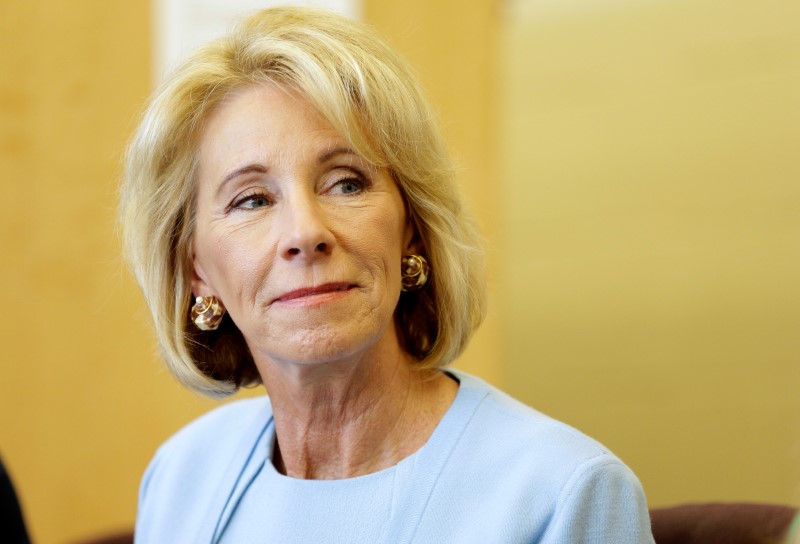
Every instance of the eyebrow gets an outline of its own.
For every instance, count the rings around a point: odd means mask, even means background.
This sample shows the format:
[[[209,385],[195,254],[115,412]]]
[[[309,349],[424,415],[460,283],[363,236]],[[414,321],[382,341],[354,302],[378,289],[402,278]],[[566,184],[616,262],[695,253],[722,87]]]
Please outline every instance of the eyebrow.
[[[257,173],[262,174],[267,173],[268,169],[265,165],[258,163],[251,163],[235,170],[225,176],[219,186],[220,188],[233,179],[242,175],[253,173]],[[322,153],[316,161],[320,164],[324,163],[339,155],[351,155],[358,158],[361,157],[349,147],[337,147]]]
[[[327,151],[319,156],[318,161],[319,163],[323,163],[339,155],[352,155],[360,159],[360,156],[354,151],[348,147],[337,147]]]
[[[245,174],[254,173],[266,173],[268,169],[264,165],[256,163],[252,163],[237,169],[227,175],[222,181],[220,185],[224,185],[229,181],[237,177]]]

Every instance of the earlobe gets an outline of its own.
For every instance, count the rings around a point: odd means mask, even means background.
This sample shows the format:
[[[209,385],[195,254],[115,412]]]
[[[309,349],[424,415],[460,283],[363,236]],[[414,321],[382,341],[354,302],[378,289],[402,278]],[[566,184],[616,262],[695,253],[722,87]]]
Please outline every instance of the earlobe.
[[[196,327],[203,331],[213,331],[218,328],[226,312],[225,308],[221,300],[217,296],[212,286],[208,283],[206,275],[196,256],[192,255],[192,272],[191,285],[194,302],[191,308],[190,316]]]

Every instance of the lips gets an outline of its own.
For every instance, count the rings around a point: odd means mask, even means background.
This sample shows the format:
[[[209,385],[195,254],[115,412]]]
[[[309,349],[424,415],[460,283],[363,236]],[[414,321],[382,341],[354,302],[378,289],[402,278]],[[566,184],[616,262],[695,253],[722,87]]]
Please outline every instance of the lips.
[[[293,290],[285,293],[276,298],[274,302],[284,302],[325,294],[346,291],[353,287],[353,285],[345,282],[334,282],[317,286]]]

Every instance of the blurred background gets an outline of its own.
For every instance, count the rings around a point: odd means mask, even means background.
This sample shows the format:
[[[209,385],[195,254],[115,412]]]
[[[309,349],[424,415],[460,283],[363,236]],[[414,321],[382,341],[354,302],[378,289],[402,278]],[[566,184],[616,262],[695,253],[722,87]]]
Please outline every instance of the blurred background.
[[[800,3],[790,0],[365,0],[332,6],[374,24],[415,65],[435,105],[461,170],[464,189],[486,235],[492,295],[490,317],[457,366],[486,379],[542,411],[571,424],[605,443],[638,473],[652,506],[702,501],[756,501],[800,505],[800,19]],[[0,367],[0,453],[17,486],[32,536],[38,543],[69,542],[133,526],[139,478],[157,446],[183,424],[217,404],[182,390],[160,366],[143,300],[121,260],[115,217],[121,154],[156,79],[170,61],[170,22],[188,21],[186,13],[213,13],[224,1],[164,2],[1,0],[0,11],[0,241],[0,339],[5,350]]]

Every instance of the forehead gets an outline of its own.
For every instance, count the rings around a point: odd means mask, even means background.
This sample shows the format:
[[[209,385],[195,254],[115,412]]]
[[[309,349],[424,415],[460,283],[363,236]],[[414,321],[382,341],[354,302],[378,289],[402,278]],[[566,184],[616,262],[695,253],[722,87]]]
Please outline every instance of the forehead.
[[[382,159],[374,160],[374,152],[358,128],[343,137],[303,93],[277,84],[264,82],[243,86],[230,91],[210,112],[201,129],[197,146],[195,180],[202,186],[209,183],[216,185],[230,173],[248,164],[259,163],[269,168],[318,161],[334,152],[341,156],[350,156],[351,160],[360,162],[363,167],[373,171],[384,170],[395,186],[400,189],[389,169]],[[347,136],[355,136],[354,141]],[[366,149],[367,156],[361,151]]]
[[[221,145],[234,146],[235,142],[244,143],[249,140],[267,137],[280,143],[287,134],[299,131],[304,132],[309,137],[316,135],[329,138],[340,138],[333,127],[303,95],[274,84],[265,83],[238,88],[232,91],[215,107],[206,120],[200,134],[199,147],[201,154]]]

